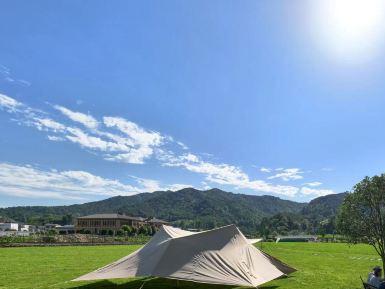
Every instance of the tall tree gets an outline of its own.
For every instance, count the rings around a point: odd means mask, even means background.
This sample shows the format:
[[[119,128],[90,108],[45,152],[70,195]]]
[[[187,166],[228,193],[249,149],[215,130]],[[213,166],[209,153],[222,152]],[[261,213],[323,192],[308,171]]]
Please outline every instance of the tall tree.
[[[352,193],[348,194],[343,203],[338,217],[337,224],[339,231],[348,238],[349,242],[355,244],[359,242],[365,242],[373,246],[381,258],[385,268],[385,174],[382,175],[369,178],[368,176],[359,183],[355,185]]]

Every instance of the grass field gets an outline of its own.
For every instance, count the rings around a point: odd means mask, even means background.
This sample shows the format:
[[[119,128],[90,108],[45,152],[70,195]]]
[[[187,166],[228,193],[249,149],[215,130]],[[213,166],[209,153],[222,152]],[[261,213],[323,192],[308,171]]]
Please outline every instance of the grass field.
[[[29,289],[68,288],[95,289],[107,288],[128,289],[139,289],[146,280],[142,289],[158,288],[156,289],[176,288],[176,281],[154,278],[129,279],[121,280],[113,280],[94,282],[70,282],[70,280],[126,255],[140,247],[138,246],[104,246],[80,247],[50,247],[28,248],[0,248],[0,289]],[[373,265],[381,264],[373,249],[366,245],[349,246],[345,244],[307,243],[264,243],[261,248],[299,270],[288,278],[273,281],[260,287],[264,289],[357,289],[361,287],[359,276],[365,276]],[[207,289],[236,288],[234,287],[196,284],[188,282],[179,282],[179,289]]]

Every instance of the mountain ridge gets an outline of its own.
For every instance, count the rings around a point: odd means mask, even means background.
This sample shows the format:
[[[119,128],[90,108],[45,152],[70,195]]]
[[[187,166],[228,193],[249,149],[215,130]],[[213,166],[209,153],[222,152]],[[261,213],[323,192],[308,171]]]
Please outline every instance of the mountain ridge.
[[[255,232],[263,218],[269,218],[281,213],[305,216],[313,212],[318,215],[317,210],[322,206],[321,218],[327,218],[326,212],[336,212],[343,198],[337,194],[324,197],[315,199],[308,203],[302,203],[281,199],[277,197],[267,195],[259,196],[231,193],[219,189],[199,190],[192,188],[187,188],[177,191],[156,191],[152,193],[143,193],[131,196],[115,196],[104,200],[65,206],[29,206],[1,208],[0,214],[21,222],[26,222],[34,224],[40,224],[46,222],[69,223],[79,216],[98,213],[123,213],[129,215],[145,217],[155,217],[169,221],[178,226],[185,228],[192,228],[209,229],[214,227],[233,223],[247,232]],[[326,202],[322,200],[331,200]]]

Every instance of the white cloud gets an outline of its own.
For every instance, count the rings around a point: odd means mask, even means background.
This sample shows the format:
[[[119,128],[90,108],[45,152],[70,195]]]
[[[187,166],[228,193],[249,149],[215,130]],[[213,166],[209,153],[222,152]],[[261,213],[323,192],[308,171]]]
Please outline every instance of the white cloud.
[[[137,149],[132,148],[129,152],[125,153],[122,153],[105,157],[106,160],[121,162],[126,163],[139,164],[143,164],[145,159],[149,157],[153,154],[153,149],[149,147],[142,146]]]
[[[305,195],[309,195],[316,196],[316,197],[323,196],[331,194],[334,194],[334,191],[326,189],[317,189],[306,187],[302,187],[300,191],[301,194]]]
[[[265,173],[269,173],[273,170],[272,169],[264,167],[261,167],[260,170],[261,172]]]
[[[304,177],[300,174],[304,173],[298,168],[290,168],[286,169],[280,168],[275,170],[280,171],[282,171],[281,172],[267,178],[270,179],[276,179],[278,178],[284,181],[286,181],[302,179]]]
[[[136,124],[123,118],[117,117],[103,117],[103,121],[106,126],[111,128],[112,127],[116,128],[123,133],[131,140],[133,145],[144,146],[158,146],[162,144],[163,138],[160,133],[146,130],[140,127]]]
[[[142,186],[144,191],[148,192],[163,191],[169,191],[167,190],[173,191],[177,191],[182,189],[185,188],[193,187],[193,186],[185,184],[174,184],[165,186],[161,185],[159,181],[151,179],[140,178],[132,176],[131,177],[133,178]]]
[[[145,191],[151,192],[160,191],[160,185],[159,181],[154,180],[150,179],[140,178],[132,176],[138,183],[142,185]]]
[[[163,145],[166,137],[162,136],[159,132],[151,131],[145,129],[132,122],[120,117],[103,117],[103,123],[109,128],[115,128],[120,132],[124,134],[124,137],[113,133],[99,131],[98,133],[115,141],[119,144],[127,148],[121,153],[104,158],[113,161],[137,164],[143,164],[145,160],[153,155],[154,148]]]
[[[48,139],[53,141],[66,140],[79,145],[84,148],[101,152],[101,156],[106,160],[120,162],[138,164],[142,164],[153,155],[154,148],[163,145],[167,142],[174,142],[172,137],[162,136],[159,132],[147,130],[132,122],[120,117],[104,117],[103,120],[104,127],[100,127],[97,120],[93,116],[78,112],[72,111],[62,106],[54,105],[54,108],[61,112],[73,121],[85,125],[84,129],[74,126],[70,126],[58,122],[48,117],[46,112],[33,109],[7,96],[0,94],[0,105],[9,112],[19,116],[15,120],[17,123],[37,128],[38,130],[50,133]]]
[[[315,181],[316,182],[312,182],[304,183],[303,185],[312,187],[316,187],[322,185],[322,183],[321,182]]]
[[[85,125],[84,129],[74,126],[68,126],[64,124],[47,117],[47,113],[33,109],[11,98],[4,95],[0,95],[1,107],[6,108],[8,112],[18,115],[17,123],[34,127],[41,131],[51,133],[48,139],[53,141],[66,140],[81,146],[81,147],[101,152],[103,158],[107,160],[121,162],[137,164],[143,164],[146,159],[151,157],[153,153],[153,148],[163,144],[164,138],[160,133],[146,130],[134,123],[121,118],[113,117],[105,117],[104,120],[107,129],[117,128],[118,132],[113,133],[109,131],[104,127],[99,128],[98,122],[94,117],[78,112],[74,112],[62,106],[55,105],[54,107],[72,120]]]
[[[53,107],[58,110],[63,114],[72,120],[72,121],[77,122],[82,124],[88,128],[92,129],[96,129],[98,127],[98,123],[96,119],[90,115],[79,112],[75,112],[69,109],[62,106],[56,105]]]
[[[6,195],[31,198],[46,198],[76,200],[86,200],[93,196],[104,196],[131,195],[143,192],[151,192],[155,189],[176,189],[186,185],[177,184],[161,187],[157,181],[145,179],[137,179],[142,180],[136,185],[124,184],[117,180],[108,179],[83,171],[72,171],[42,170],[29,165],[22,166],[5,163],[0,163],[0,195]]]
[[[179,158],[181,158],[181,160],[185,160],[191,162],[199,162],[199,158],[197,156],[190,153],[183,155]]]
[[[119,162],[135,164],[144,164],[147,159],[153,158],[162,166],[179,167],[195,173],[202,174],[209,185],[216,184],[231,186],[236,189],[248,189],[256,192],[269,193],[292,197],[299,193],[310,194],[308,190],[297,187],[270,183],[263,180],[253,179],[239,167],[224,163],[217,163],[206,160],[210,157],[203,154],[199,156],[191,153],[186,145],[175,140],[170,136],[163,135],[159,132],[146,129],[124,118],[105,116],[102,122],[98,122],[93,116],[79,112],[72,111],[62,106],[57,105],[53,106],[73,121],[84,125],[83,128],[67,125],[66,122],[60,123],[43,111],[33,109],[7,96],[0,94],[0,107],[17,116],[18,123],[33,127],[47,133],[47,138],[52,141],[69,141],[96,153],[105,160]],[[260,171],[266,173],[275,173],[267,179],[287,181],[302,179],[304,172],[297,168],[282,168],[272,169],[261,167]],[[330,190],[319,190],[313,194],[322,194]],[[305,184],[309,187],[316,187],[315,182]],[[186,152],[182,154],[176,153],[181,147]],[[151,186],[155,189],[155,182]],[[181,183],[180,187],[186,186]]]
[[[293,197],[298,193],[298,187],[277,185],[268,183],[262,180],[251,180],[248,175],[239,168],[228,164],[215,164],[201,160],[198,156],[191,154],[187,154],[180,156],[176,156],[169,152],[161,151],[159,154],[159,158],[164,166],[178,167],[182,167],[192,172],[199,173],[205,175],[206,181],[223,185],[229,185],[234,186],[237,188],[249,189],[257,192],[272,193]]]
[[[0,94],[0,107],[4,108],[5,109],[10,111],[14,111],[17,107],[21,106],[22,104],[14,99],[3,94]]]
[[[194,186],[187,184],[181,184],[175,183],[177,184],[173,184],[166,187],[166,190],[176,191],[181,190],[187,188],[193,188]]]
[[[187,150],[190,148],[182,142],[178,141],[176,142],[183,150]]]
[[[41,118],[35,117],[34,119],[35,123],[34,123],[36,127],[40,130],[51,130],[54,132],[64,131],[66,128],[65,126],[51,119],[47,118]]]
[[[101,138],[90,135],[78,128],[67,127],[68,134],[66,134],[65,137],[72,142],[80,145],[83,147],[98,150],[105,152],[113,151],[125,151],[130,149],[123,144],[112,142],[106,141]]]
[[[51,135],[48,135],[47,138],[51,141],[64,141],[64,139],[60,137]]]

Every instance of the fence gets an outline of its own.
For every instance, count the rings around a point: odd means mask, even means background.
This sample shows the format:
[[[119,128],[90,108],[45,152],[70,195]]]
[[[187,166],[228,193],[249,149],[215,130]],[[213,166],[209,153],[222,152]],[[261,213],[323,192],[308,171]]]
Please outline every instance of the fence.
[[[0,247],[30,246],[41,246],[74,245],[110,245],[114,244],[118,245],[139,244],[145,244],[152,236],[141,235],[131,236],[105,236],[86,234],[57,235],[43,235],[39,234],[21,235],[14,235],[8,235],[0,237]]]

